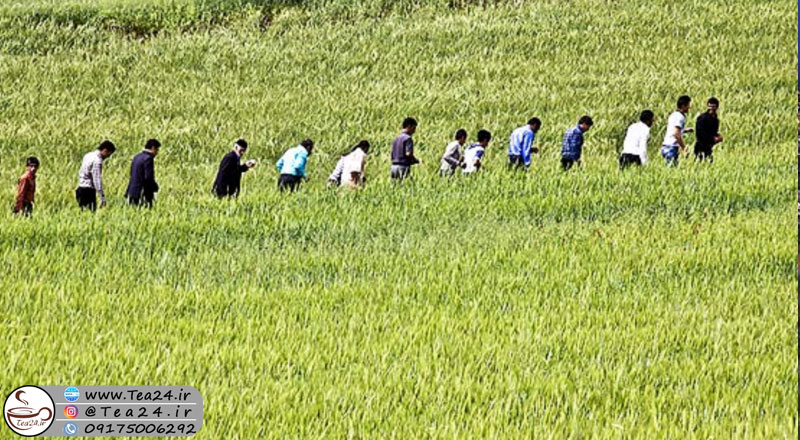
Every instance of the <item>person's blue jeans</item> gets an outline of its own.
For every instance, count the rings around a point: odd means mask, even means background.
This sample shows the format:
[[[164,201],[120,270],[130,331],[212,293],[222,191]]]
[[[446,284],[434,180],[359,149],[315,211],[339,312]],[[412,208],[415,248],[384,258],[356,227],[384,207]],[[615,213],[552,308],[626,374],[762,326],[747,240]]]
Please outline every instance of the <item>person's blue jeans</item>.
[[[662,145],[661,150],[661,154],[664,158],[667,166],[677,167],[679,162],[679,146],[670,146]]]

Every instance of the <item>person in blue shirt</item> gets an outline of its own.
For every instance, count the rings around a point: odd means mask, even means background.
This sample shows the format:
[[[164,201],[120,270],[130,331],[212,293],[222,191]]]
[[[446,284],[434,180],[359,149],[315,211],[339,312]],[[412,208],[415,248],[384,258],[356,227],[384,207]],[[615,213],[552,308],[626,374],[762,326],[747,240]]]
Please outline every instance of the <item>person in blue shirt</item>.
[[[526,125],[519,127],[513,131],[510,137],[508,152],[508,167],[518,169],[524,166],[526,171],[529,169],[531,162],[531,153],[538,154],[539,150],[533,144],[536,134],[541,127],[541,120],[535,117],[530,119]]]
[[[568,170],[572,168],[574,164],[580,165],[585,132],[589,131],[593,124],[593,119],[589,116],[582,116],[576,126],[568,129],[563,136],[562,149],[562,155],[561,164],[564,171]]]
[[[306,172],[306,167],[308,156],[312,155],[313,147],[313,141],[309,139],[305,139],[297,146],[286,151],[276,164],[278,170],[280,174],[278,181],[278,187],[282,193],[287,189],[291,192],[296,191],[302,180],[307,179]]]

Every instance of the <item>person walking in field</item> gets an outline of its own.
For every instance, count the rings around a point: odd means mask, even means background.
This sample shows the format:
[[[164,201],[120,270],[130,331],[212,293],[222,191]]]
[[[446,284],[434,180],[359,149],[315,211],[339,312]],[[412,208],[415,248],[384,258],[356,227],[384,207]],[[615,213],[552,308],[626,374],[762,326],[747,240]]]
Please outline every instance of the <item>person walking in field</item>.
[[[14,215],[21,215],[26,217],[31,215],[33,211],[36,186],[36,174],[40,164],[38,158],[32,156],[27,158],[26,163],[26,170],[18,182],[17,194],[15,204],[13,210]]]
[[[238,196],[240,192],[241,180],[242,173],[246,172],[257,164],[254,160],[248,160],[245,164],[241,164],[241,159],[246,152],[248,147],[247,142],[243,139],[239,139],[234,144],[233,149],[224,156],[220,164],[212,190],[220,199],[226,197],[232,198]]]
[[[541,127],[541,122],[539,118],[534,117],[529,120],[527,124],[520,127],[512,131],[509,142],[508,155],[508,165],[509,169],[520,169],[522,166],[527,171],[531,164],[531,153],[538,154],[539,150],[533,146],[536,134]]]
[[[343,161],[342,176],[340,185],[352,188],[356,188],[363,185],[365,181],[365,169],[366,157],[370,148],[370,144],[367,140],[362,140],[352,149],[350,153],[345,156]]]
[[[134,157],[131,164],[129,185],[126,190],[126,197],[130,205],[135,206],[143,205],[149,208],[153,205],[155,193],[159,191],[159,187],[155,178],[154,163],[154,159],[160,150],[161,144],[157,139],[148,139],[145,144],[144,150]]]
[[[457,129],[454,140],[448,144],[442,157],[441,164],[439,172],[440,176],[452,176],[455,172],[462,164],[462,159],[460,151],[460,147],[466,143],[467,135],[467,131],[464,129]]]
[[[390,172],[391,178],[396,181],[402,181],[410,175],[411,166],[419,163],[419,161],[414,155],[414,145],[412,137],[416,130],[417,126],[417,122],[414,118],[408,117],[403,122],[402,127],[403,131],[393,140],[391,156],[392,164]]]
[[[665,159],[667,166],[678,167],[680,153],[686,154],[686,149],[685,142],[683,138],[684,134],[693,132],[691,128],[686,129],[685,126],[686,115],[690,108],[691,104],[691,97],[684,95],[678,98],[677,105],[677,109],[669,116],[666,131],[661,149],[661,155]]]
[[[486,130],[479,130],[477,134],[477,141],[470,145],[465,152],[464,157],[464,167],[461,172],[465,175],[472,174],[480,170],[482,166],[482,161],[486,147],[487,148],[492,136],[490,132]]]
[[[76,190],[76,199],[81,210],[88,209],[93,212],[98,208],[97,199],[99,195],[100,202],[99,207],[103,208],[106,204],[102,175],[102,166],[105,160],[111,157],[116,150],[115,144],[108,140],[106,140],[101,143],[96,151],[89,152],[83,157],[78,178],[78,187]]]
[[[695,127],[696,133],[696,142],[694,150],[695,159],[699,161],[707,160],[713,164],[713,149],[715,145],[723,141],[723,137],[719,133],[719,121],[718,116],[719,100],[712,96],[707,102],[707,111],[698,116]]]
[[[647,151],[647,145],[649,138],[650,130],[654,121],[654,113],[649,110],[644,110],[641,114],[638,122],[634,123],[629,126],[623,143],[623,147],[619,162],[620,169],[623,170],[632,165],[640,166],[647,164],[648,160]]]
[[[593,125],[593,119],[589,116],[582,116],[579,120],[577,125],[568,129],[563,136],[562,145],[562,156],[561,161],[562,169],[566,171],[572,168],[576,163],[580,166],[581,163],[582,149],[584,141],[584,133],[590,130]]]
[[[304,139],[298,146],[288,149],[277,162],[276,166],[280,175],[278,181],[278,189],[282,192],[288,189],[291,192],[296,191],[303,179],[307,179],[306,168],[308,157],[313,153],[313,141],[310,139]],[[345,177],[343,173],[342,178]]]

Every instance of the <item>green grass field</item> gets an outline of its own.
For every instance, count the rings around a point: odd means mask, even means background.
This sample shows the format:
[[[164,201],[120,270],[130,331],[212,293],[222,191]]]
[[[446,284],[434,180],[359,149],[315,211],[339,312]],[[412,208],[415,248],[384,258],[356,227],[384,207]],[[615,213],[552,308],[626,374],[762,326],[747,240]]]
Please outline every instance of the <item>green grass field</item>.
[[[665,438],[673,439],[798,438],[797,280],[793,98],[796,81],[795,1],[608,2],[597,0],[514,2],[317,1],[151,0],[13,0],[0,7],[0,245],[3,373],[0,382],[4,395],[19,385],[192,385],[204,393],[206,418],[197,439],[316,438]],[[666,170],[656,151],[678,94],[694,96],[689,127],[710,95],[719,97],[724,143],[712,167],[684,161],[678,169]],[[472,179],[440,180],[435,174],[446,142],[462,125],[473,135],[481,127],[494,132],[484,173]],[[105,138],[114,139],[119,151],[104,167],[110,206],[95,215],[80,214],[73,198],[81,156]],[[164,142],[155,167],[162,191],[152,212],[128,209],[123,200],[130,160],[150,136]],[[260,166],[245,175],[241,200],[221,203],[209,194],[219,160],[237,137],[246,137]],[[389,145],[406,114],[418,118],[417,149],[422,161],[412,181],[396,188],[388,181]],[[621,174],[615,165],[625,129],[644,107],[657,112],[650,144],[651,167]],[[363,138],[373,142],[364,190],[355,192],[326,190],[324,183],[340,152]],[[275,188],[274,160],[306,136],[318,144],[309,162],[311,181],[293,196],[281,196]],[[543,152],[526,176],[503,170],[508,133],[533,115],[545,122],[537,140]],[[583,171],[562,173],[558,167],[561,134],[583,114],[592,114],[596,125],[586,136]],[[15,220],[10,213],[18,177],[31,153],[41,158],[35,217]],[[15,438],[4,426],[0,438]]]

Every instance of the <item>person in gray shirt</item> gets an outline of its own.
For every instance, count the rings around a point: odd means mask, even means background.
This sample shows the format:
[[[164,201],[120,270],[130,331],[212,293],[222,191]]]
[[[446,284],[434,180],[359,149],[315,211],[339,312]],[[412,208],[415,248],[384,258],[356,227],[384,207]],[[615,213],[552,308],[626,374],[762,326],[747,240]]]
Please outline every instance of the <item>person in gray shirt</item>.
[[[465,143],[467,138],[467,133],[465,129],[458,129],[455,134],[455,140],[449,143],[442,158],[440,169],[440,176],[452,176],[458,167],[462,166],[462,159],[460,149]]]
[[[419,161],[414,155],[412,135],[416,132],[417,122],[414,118],[408,117],[402,123],[403,131],[393,140],[391,157],[392,161],[391,172],[391,178],[396,181],[401,181],[408,177],[410,173],[411,166],[419,163]]]

